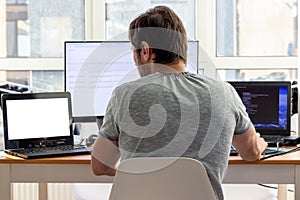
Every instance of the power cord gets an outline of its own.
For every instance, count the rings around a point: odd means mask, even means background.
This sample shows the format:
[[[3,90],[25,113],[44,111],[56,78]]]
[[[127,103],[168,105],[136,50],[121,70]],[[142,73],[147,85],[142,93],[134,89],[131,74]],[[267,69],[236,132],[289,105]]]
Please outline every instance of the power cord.
[[[272,189],[279,189],[276,187],[263,184],[258,183],[260,184],[257,185],[264,187]],[[294,190],[289,189],[286,191],[290,192],[294,192]]]

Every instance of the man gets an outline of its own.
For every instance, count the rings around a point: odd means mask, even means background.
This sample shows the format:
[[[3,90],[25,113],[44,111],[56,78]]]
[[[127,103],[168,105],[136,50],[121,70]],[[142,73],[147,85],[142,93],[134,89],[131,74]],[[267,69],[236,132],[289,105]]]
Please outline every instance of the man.
[[[92,167],[95,175],[114,175],[117,161],[133,157],[150,156],[190,157],[200,160],[205,166],[218,199],[223,199],[221,183],[228,164],[229,153],[231,144],[237,149],[243,159],[252,161],[259,159],[267,144],[256,132],[237,93],[229,84],[187,72],[185,66],[187,59],[187,41],[185,29],[179,17],[170,9],[164,6],[158,6],[142,14],[132,21],[129,28],[129,38],[132,44],[134,61],[141,76],[138,80],[121,85],[114,90],[101,128],[92,153]]]

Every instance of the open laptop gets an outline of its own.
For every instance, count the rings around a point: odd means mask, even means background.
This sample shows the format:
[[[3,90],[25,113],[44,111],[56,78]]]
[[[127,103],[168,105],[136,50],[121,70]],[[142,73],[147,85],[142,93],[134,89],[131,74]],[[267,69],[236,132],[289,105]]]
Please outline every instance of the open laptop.
[[[89,154],[89,149],[83,146],[75,146],[74,144],[72,128],[72,119],[71,100],[70,93],[66,92],[50,92],[48,93],[33,93],[11,94],[2,94],[1,98],[2,102],[4,135],[5,151],[8,154],[25,158],[31,158],[52,157],[68,155],[83,154]]]
[[[290,136],[291,116],[291,112],[290,108],[291,104],[291,83],[286,81],[278,81],[274,82],[268,81],[255,81],[243,82],[235,81],[233,82],[229,82],[236,90],[245,106],[250,118],[256,129],[269,145],[267,146],[276,146],[280,145],[285,137]]]

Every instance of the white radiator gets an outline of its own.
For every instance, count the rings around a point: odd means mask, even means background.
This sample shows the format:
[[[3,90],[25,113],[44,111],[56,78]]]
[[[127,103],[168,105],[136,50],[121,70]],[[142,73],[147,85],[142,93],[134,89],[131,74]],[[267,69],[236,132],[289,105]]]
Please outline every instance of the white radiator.
[[[38,200],[38,184],[34,183],[15,183],[12,185],[13,193],[13,199],[16,200]]]
[[[13,183],[13,200],[38,200],[38,184],[36,183]],[[67,183],[48,183],[48,200],[75,200],[72,193],[71,184]]]

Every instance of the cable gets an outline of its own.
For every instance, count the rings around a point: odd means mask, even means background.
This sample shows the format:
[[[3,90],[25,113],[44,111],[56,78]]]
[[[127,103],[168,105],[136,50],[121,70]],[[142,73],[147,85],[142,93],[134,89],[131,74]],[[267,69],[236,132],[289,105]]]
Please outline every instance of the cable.
[[[300,147],[295,147],[295,148],[282,152],[278,152],[265,156],[260,159],[261,160],[265,160],[269,158],[282,155],[286,154],[300,150]]]
[[[258,185],[264,187],[272,189],[279,189],[276,187],[267,185],[258,183]],[[293,192],[294,192],[294,190],[289,189],[286,191]]]
[[[279,189],[277,187],[266,185],[258,183],[258,185],[264,187],[272,189]]]

